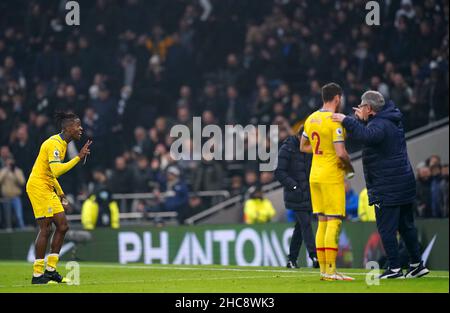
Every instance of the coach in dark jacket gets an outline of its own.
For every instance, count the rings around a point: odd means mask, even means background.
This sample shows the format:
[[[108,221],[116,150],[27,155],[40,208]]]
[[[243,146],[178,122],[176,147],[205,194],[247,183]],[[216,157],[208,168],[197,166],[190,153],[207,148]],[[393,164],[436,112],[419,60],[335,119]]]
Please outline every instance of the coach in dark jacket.
[[[277,168],[275,171],[275,177],[281,183],[284,188],[284,199],[286,208],[295,212],[296,222],[291,241],[287,267],[291,268],[298,267],[297,262],[302,240],[304,240],[309,255],[316,267],[317,263],[315,241],[311,225],[312,215],[312,211],[310,198],[309,179],[312,157],[311,155],[300,152],[300,137],[303,132],[303,127],[297,135],[288,137],[283,143],[279,151]]]
[[[401,235],[408,249],[411,266],[405,277],[419,277],[429,273],[421,261],[416,229],[414,224],[413,205],[416,195],[416,186],[414,174],[409,161],[401,113],[391,100],[386,104],[382,95],[375,91],[367,91],[362,97],[362,101],[358,108],[354,108],[356,118],[348,117],[341,114],[333,114],[333,120],[342,123],[349,136],[363,144],[362,158],[366,183],[368,191],[369,203],[375,205],[377,225],[389,262],[389,268],[379,278],[404,278],[400,265],[397,236],[397,231]]]

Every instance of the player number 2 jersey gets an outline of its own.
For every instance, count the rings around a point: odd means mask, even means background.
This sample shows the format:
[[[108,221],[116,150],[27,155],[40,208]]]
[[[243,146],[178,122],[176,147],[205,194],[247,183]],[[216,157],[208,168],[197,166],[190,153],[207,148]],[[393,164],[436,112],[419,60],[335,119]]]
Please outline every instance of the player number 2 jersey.
[[[304,125],[304,131],[303,136],[309,139],[312,147],[313,157],[310,178],[310,182],[319,183],[344,183],[344,170],[339,167],[341,161],[340,161],[335,152],[334,143],[345,141],[345,131],[340,122],[332,122],[332,113],[327,111],[320,110],[315,112],[308,117]]]

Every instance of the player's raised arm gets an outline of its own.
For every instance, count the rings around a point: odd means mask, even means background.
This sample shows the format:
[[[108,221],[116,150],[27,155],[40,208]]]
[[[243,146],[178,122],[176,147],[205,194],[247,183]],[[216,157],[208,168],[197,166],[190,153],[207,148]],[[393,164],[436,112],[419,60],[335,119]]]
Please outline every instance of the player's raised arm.
[[[56,178],[64,174],[74,167],[80,160],[80,159],[77,155],[76,157],[65,163],[61,163],[60,161],[49,162],[50,167],[51,171]]]
[[[81,150],[79,154],[75,157],[69,161],[65,163],[62,163],[61,160],[54,155],[57,154],[56,149],[52,154],[51,149],[49,153],[49,154],[53,156],[53,160],[49,162],[50,168],[52,172],[56,178],[62,175],[71,169],[83,158],[87,155],[91,153],[89,147],[92,142],[93,141],[88,140]],[[51,160],[50,157],[52,156],[49,156],[49,160]]]

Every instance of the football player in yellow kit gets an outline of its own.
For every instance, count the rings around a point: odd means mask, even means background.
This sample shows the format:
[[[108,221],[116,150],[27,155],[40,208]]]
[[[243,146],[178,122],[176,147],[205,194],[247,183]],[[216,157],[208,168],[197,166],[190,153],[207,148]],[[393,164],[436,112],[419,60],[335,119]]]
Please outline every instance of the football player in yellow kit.
[[[354,171],[345,147],[345,133],[341,124],[332,121],[332,114],[338,111],[341,102],[342,90],[340,86],[334,83],[329,83],[322,88],[323,107],[309,116],[306,121],[300,147],[302,152],[313,153],[312,165],[310,175],[310,190],[313,213],[318,215],[318,227],[316,235],[316,247],[322,280],[354,280],[352,278],[336,272],[336,259],[338,252],[338,241],[342,220],[345,216],[345,175],[352,176]]]
[[[63,163],[66,154],[67,146],[72,140],[80,140],[82,135],[83,130],[80,119],[74,113],[63,113],[61,112],[56,114],[57,123],[61,125],[62,132],[52,136],[42,143],[39,153],[34,165],[26,186],[27,193],[33,208],[35,218],[39,227],[39,232],[35,244],[35,260],[33,266],[33,273],[32,284],[46,284],[50,282],[66,282],[64,278],[56,271],[57,264],[59,259],[59,253],[64,240],[64,237],[68,229],[68,225],[63,206],[68,204],[67,200],[57,178],[71,169],[90,153],[89,147],[93,141],[88,140],[76,157],[65,163]],[[47,265],[45,265],[45,254],[52,227],[52,222],[57,227],[51,241],[51,250],[47,260]]]

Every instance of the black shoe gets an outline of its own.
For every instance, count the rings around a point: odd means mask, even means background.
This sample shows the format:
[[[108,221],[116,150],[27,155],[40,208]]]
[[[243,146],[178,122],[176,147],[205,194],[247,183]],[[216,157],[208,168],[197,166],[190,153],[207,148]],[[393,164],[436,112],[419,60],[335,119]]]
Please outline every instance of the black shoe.
[[[317,258],[315,257],[313,257],[312,260],[313,264],[313,268],[320,268],[320,265]]]
[[[299,268],[297,261],[295,261],[289,260],[286,267],[291,269],[298,268]]]
[[[56,271],[51,271],[45,270],[44,275],[44,277],[48,278],[49,280],[54,281],[58,283],[62,283],[63,281],[63,277],[55,270]]]
[[[32,279],[31,283],[34,284],[48,284],[51,280],[51,279],[44,275],[42,275],[38,277],[33,276]]]
[[[423,264],[423,261],[422,261],[416,266],[410,266],[405,276],[405,278],[419,278],[426,275],[430,272]]]
[[[378,277],[380,279],[401,279],[405,278],[401,269],[391,270],[393,269],[388,268],[385,272]]]

